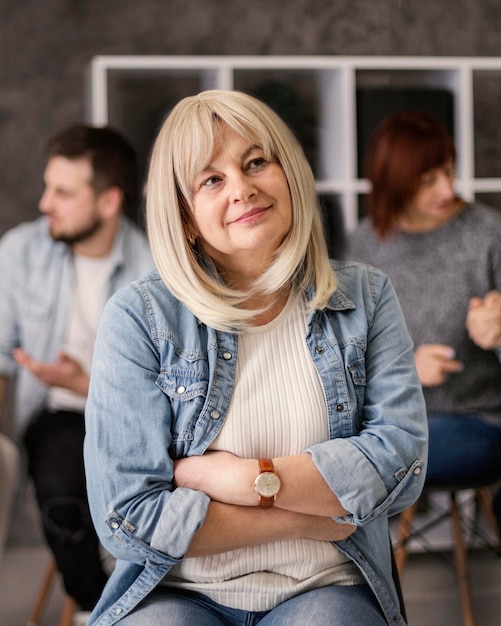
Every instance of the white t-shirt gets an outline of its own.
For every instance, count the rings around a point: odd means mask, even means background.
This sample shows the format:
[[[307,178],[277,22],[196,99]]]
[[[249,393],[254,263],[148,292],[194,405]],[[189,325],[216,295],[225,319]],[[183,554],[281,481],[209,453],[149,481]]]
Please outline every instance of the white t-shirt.
[[[105,257],[94,258],[75,254],[73,258],[75,273],[75,282],[68,327],[65,342],[60,350],[80,363],[86,373],[90,373],[96,334],[101,314],[109,295],[110,280],[115,264],[113,252]],[[68,410],[83,411],[86,403],[86,397],[60,387],[50,387],[47,406],[53,410]]]

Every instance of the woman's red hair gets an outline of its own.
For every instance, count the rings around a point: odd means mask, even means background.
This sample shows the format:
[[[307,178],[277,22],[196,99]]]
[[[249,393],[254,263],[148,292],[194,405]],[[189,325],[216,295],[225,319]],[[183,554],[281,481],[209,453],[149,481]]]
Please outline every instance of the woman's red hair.
[[[451,161],[455,162],[456,155],[454,142],[449,132],[430,114],[418,111],[406,111],[385,118],[376,129],[371,137],[366,157],[366,175],[372,186],[368,199],[369,214],[379,238],[383,239],[394,230],[397,220],[418,190],[422,174],[428,171],[442,166]]]

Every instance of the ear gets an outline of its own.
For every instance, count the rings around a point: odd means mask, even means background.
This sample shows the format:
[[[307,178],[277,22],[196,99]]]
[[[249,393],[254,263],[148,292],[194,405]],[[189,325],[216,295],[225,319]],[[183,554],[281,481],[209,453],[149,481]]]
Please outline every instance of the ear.
[[[98,200],[99,209],[103,218],[110,218],[116,216],[121,210],[123,199],[123,192],[117,187],[111,187],[100,193]]]

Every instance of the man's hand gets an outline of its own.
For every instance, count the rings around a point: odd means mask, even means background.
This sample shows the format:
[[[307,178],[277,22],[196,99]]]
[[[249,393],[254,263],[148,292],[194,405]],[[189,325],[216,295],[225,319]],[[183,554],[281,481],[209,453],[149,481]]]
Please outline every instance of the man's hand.
[[[48,386],[53,386],[62,387],[84,396],[88,395],[89,377],[84,371],[79,362],[64,353],[60,353],[57,361],[53,363],[46,363],[35,361],[24,349],[18,348],[12,353],[17,364],[31,372],[39,381]]]
[[[464,365],[459,361],[455,359],[455,352],[452,347],[441,344],[421,344],[414,353],[417,372],[420,380],[423,387],[436,386],[443,384],[449,374],[453,374],[462,371]]]
[[[498,291],[491,291],[486,294],[484,298],[471,298],[466,320],[466,326],[469,336],[476,345],[485,350],[492,350],[501,346],[501,293]]]

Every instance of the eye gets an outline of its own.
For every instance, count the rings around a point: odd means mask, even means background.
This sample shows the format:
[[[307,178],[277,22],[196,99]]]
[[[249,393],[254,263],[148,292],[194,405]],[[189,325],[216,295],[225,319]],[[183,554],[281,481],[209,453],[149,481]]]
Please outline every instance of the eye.
[[[203,180],[200,186],[203,187],[208,188],[212,187],[219,182],[220,182],[221,178],[221,177],[214,175],[213,175]]]
[[[420,184],[423,186],[432,186],[435,182],[437,178],[437,175],[436,170],[432,170],[428,172],[425,172],[421,177]]]
[[[453,178],[455,175],[455,169],[454,165],[449,165],[445,167],[444,170],[445,175],[449,178]]]
[[[256,170],[265,166],[268,165],[268,161],[263,157],[257,157],[255,158],[250,160],[247,164],[247,169],[250,170]]]

